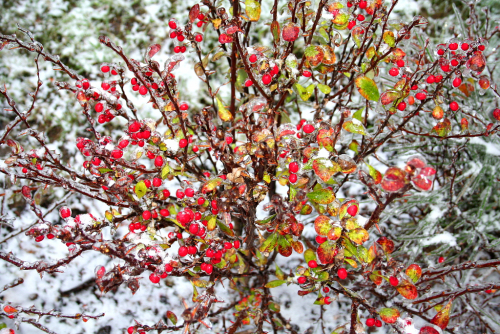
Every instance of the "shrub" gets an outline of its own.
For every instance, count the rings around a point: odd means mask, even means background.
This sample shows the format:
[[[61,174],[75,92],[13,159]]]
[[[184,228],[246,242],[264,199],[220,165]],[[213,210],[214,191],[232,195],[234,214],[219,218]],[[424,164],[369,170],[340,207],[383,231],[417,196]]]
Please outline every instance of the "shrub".
[[[0,252],[0,258],[21,269],[54,274],[92,250],[114,260],[95,267],[95,282],[101,293],[112,293],[125,285],[133,295],[143,285],[159,285],[169,293],[167,278],[179,277],[192,283],[192,304],[184,301],[185,309],[170,310],[154,325],[139,319],[123,327],[129,333],[215,329],[221,332],[299,332],[297,318],[284,316],[280,299],[274,291],[295,293],[320,309],[319,324],[337,333],[373,332],[383,326],[398,333],[487,333],[499,328],[494,301],[498,296],[498,227],[498,179],[494,171],[499,156],[487,153],[498,147],[499,95],[493,79],[496,52],[489,42],[497,41],[498,27],[491,27],[489,16],[470,4],[468,18],[464,22],[457,7],[453,6],[463,34],[452,38],[426,37],[427,19],[418,15],[408,24],[391,19],[397,1],[293,1],[272,4],[270,24],[261,19],[261,5],[257,0],[235,1],[228,8],[205,0],[166,22],[175,45],[167,50],[160,44],[149,45],[141,62],[129,56],[106,35],[98,38],[103,47],[113,51],[117,59],[99,65],[100,75],[93,81],[79,74],[43,47],[28,30],[20,29],[26,36],[0,35],[1,49],[23,49],[35,55],[36,86],[28,104],[17,104],[7,83],[0,88],[7,111],[16,117],[4,127],[0,142],[12,148],[0,171],[10,179],[9,200],[16,192],[25,199],[37,222],[21,231],[38,243],[64,242],[69,254],[55,261],[26,262],[12,253]],[[75,99],[87,123],[75,143],[82,166],[68,163],[79,159],[56,152],[36,118],[36,101],[42,85],[39,60],[48,62],[72,80],[53,83],[67,98]],[[23,314],[89,320],[105,316],[79,313],[68,315],[17,305],[5,301],[0,314],[30,324],[49,333],[53,332],[35,318],[24,318]],[[191,102],[178,84],[190,74],[177,69],[190,60],[203,89]],[[71,195],[93,204],[97,212],[73,212],[64,202]],[[335,300],[338,317],[328,320],[322,316]],[[1,217],[8,229],[15,211]],[[51,206],[41,200],[51,190]],[[24,283],[20,279],[5,287],[9,289]],[[57,208],[60,219],[49,214]]]

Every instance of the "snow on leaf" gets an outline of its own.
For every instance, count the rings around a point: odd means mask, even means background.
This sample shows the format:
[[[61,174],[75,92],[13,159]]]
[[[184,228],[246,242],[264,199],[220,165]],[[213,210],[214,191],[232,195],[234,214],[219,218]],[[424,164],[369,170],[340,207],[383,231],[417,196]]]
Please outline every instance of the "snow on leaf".
[[[329,188],[325,188],[323,189],[314,190],[314,191],[307,194],[307,197],[313,201],[314,202],[321,204],[328,204],[334,201],[335,199],[335,195],[332,190],[328,189]]]
[[[312,94],[314,91],[315,85],[313,84],[310,85],[306,88],[305,88],[301,85],[297,83],[294,86],[297,91],[297,92],[303,101],[307,101],[312,95]]]
[[[259,248],[259,251],[263,253],[270,253],[273,251],[277,244],[278,237],[277,233],[273,233],[265,240]]]
[[[391,308],[382,308],[379,312],[379,314],[382,320],[387,323],[390,324],[395,323],[398,317],[400,317],[400,313],[397,309]]]
[[[324,264],[333,262],[335,256],[338,252],[336,243],[332,241],[328,240],[323,243],[318,247],[317,251],[318,259]]]
[[[369,170],[370,177],[371,176],[374,180],[375,184],[379,184],[382,180],[382,175],[380,172],[370,165],[365,163]]]
[[[364,135],[366,135],[366,130],[363,124],[360,122],[356,120],[349,120],[345,122],[344,122],[342,126],[344,129],[345,130],[349,132]]]
[[[320,129],[317,136],[317,142],[330,152],[332,152],[334,148],[333,145],[332,134],[333,136],[334,131],[331,127],[330,129]]]
[[[368,100],[374,101],[378,101],[380,98],[380,96],[378,88],[375,82],[371,79],[365,76],[361,76],[361,77],[356,78],[355,82],[358,89],[358,90],[362,96]]]
[[[299,36],[300,32],[300,27],[297,25],[291,22],[289,22],[283,27],[282,32],[282,36],[284,40],[288,42],[292,42],[296,40]]]
[[[431,321],[432,324],[436,325],[442,329],[444,329],[448,326],[453,299],[446,304],[446,306],[441,309],[434,317]]]
[[[347,233],[347,237],[352,241],[357,244],[361,245],[362,244],[369,239],[369,235],[367,231],[363,228],[357,228],[353,230],[348,232]]]
[[[270,28],[271,28],[271,31],[274,38],[275,43],[279,43],[280,39],[280,26],[279,22],[275,21],[273,21]]]
[[[304,55],[311,66],[315,67],[319,65],[322,61],[324,54],[323,49],[319,46],[310,45],[305,49],[304,54]]]
[[[390,47],[394,47],[395,45],[395,37],[393,32],[389,30],[386,30],[383,35],[383,39],[385,43],[389,45]]]
[[[146,57],[145,57],[147,60],[148,61],[157,53],[161,50],[161,45],[159,44],[154,44],[148,47]]]
[[[255,22],[259,20],[261,13],[261,5],[258,1],[254,0],[245,0],[245,10],[248,17],[250,21]]]
[[[404,280],[400,280],[398,285],[396,289],[404,298],[412,300],[417,298],[418,297],[418,293],[417,289],[413,283],[406,279],[402,279]]]
[[[318,158],[313,161],[312,167],[315,173],[323,182],[327,182],[334,174],[340,171],[340,166],[336,163],[329,160],[325,158]]]
[[[433,127],[432,131],[434,132],[441,137],[446,137],[451,131],[451,123],[449,119],[447,118],[446,118],[441,122],[440,122],[435,126]]]
[[[329,66],[329,65],[333,65],[336,61],[336,56],[334,52],[333,48],[328,45],[324,44],[326,45],[322,45],[323,53],[324,55],[322,61],[323,64]]]
[[[189,19],[192,24],[195,21],[198,16],[200,12],[200,8],[199,4],[195,4],[190,10],[189,15]]]
[[[333,228],[331,221],[332,220],[328,217],[323,215],[319,215],[315,220],[315,230],[317,234],[324,236],[328,235],[329,231]]]
[[[285,257],[289,257],[292,253],[293,249],[290,243],[284,236],[280,235],[278,236],[277,245],[277,249],[280,254]]]
[[[134,190],[136,195],[139,197],[137,198],[142,198],[146,193],[147,192],[147,188],[144,182],[145,181],[141,181],[137,183]]]
[[[405,178],[407,174],[403,170],[397,167],[390,167],[386,172],[383,178],[381,183],[381,187],[386,191],[391,192],[396,192],[403,188],[407,182]]]
[[[415,283],[419,280],[422,275],[422,271],[420,266],[416,264],[411,264],[406,270],[405,272],[408,277]]]
[[[218,112],[219,118],[223,121],[227,122],[232,120],[233,118],[232,114],[230,112],[224,105],[220,98],[217,96],[216,98],[217,102]]]
[[[267,288],[274,288],[280,286],[288,281],[285,280],[276,280],[268,282],[265,286]]]
[[[175,314],[171,311],[167,311],[166,315],[169,321],[170,320],[174,326],[175,325],[177,324],[177,318]]]
[[[205,194],[212,191],[218,186],[222,183],[222,179],[218,177],[217,177],[208,181],[202,186],[201,190],[203,194]]]
[[[342,154],[337,157],[337,162],[339,165],[342,173],[349,174],[353,173],[356,171],[357,167],[356,163],[349,155],[345,154]]]
[[[390,254],[394,251],[395,245],[394,247],[394,242],[386,237],[382,237],[378,239],[377,242],[382,248],[386,254]]]

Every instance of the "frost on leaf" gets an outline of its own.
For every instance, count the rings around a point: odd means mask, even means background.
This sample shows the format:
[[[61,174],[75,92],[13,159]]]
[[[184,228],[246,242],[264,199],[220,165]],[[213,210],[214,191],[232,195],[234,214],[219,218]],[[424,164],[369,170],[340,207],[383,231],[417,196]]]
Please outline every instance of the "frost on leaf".
[[[432,131],[434,132],[441,137],[446,137],[451,131],[451,123],[449,119],[447,118],[446,118],[441,122],[437,124],[437,125],[433,127]]]
[[[339,218],[342,219],[346,216],[349,217],[351,217],[346,210],[350,207],[354,205],[357,209],[356,212],[359,212],[359,204],[357,200],[353,199],[354,200],[345,201],[340,208],[339,213]]]
[[[392,308],[382,308],[379,312],[379,314],[382,320],[387,323],[390,324],[395,323],[400,316],[400,312],[396,309]]]
[[[421,328],[419,334],[440,334],[435,328],[427,326]]]
[[[351,120],[349,120],[343,123],[342,127],[347,131],[353,133],[364,135],[366,135],[366,130],[364,126],[360,121],[353,119]]]
[[[411,282],[406,279],[403,279],[402,281],[401,279],[396,289],[404,298],[412,300],[417,298],[418,296],[417,288]]]
[[[261,13],[261,4],[256,0],[245,0],[245,10],[248,17],[250,21],[255,22],[259,20]]]
[[[401,169],[397,167],[390,167],[386,172],[381,182],[381,186],[385,191],[390,192],[396,192],[403,188],[407,182],[406,179],[406,173]]]
[[[380,98],[380,96],[378,88],[375,82],[371,79],[365,76],[361,76],[361,77],[356,78],[355,83],[361,95],[368,100],[374,101],[378,101]]]
[[[168,320],[170,320],[174,326],[175,325],[177,324],[177,318],[175,314],[171,311],[167,311],[166,315]]]
[[[393,32],[389,30],[388,30],[384,32],[383,37],[384,42],[390,46],[390,47],[394,47],[395,45],[395,37]]]
[[[369,239],[369,235],[367,231],[363,228],[357,228],[348,232],[347,233],[347,237],[353,242],[359,245],[363,244],[363,243]]]
[[[381,183],[382,179],[382,174],[377,170],[375,168],[368,164],[366,164],[369,170],[369,174],[373,179],[375,183],[376,184],[377,184]]]
[[[380,98],[380,103],[381,101],[382,105],[388,105],[393,103],[401,96],[400,92],[399,92],[392,90],[388,90],[382,94]]]
[[[219,97],[216,97],[217,102],[218,112],[219,118],[223,121],[227,122],[232,120],[233,118],[233,117],[229,110],[225,107],[223,103]]]
[[[222,179],[217,177],[218,178],[214,178],[208,181],[203,185],[201,190],[204,194],[212,191],[218,186],[222,183]]]
[[[381,271],[379,270],[374,270],[369,276],[370,280],[377,285],[381,285],[383,281],[383,276],[382,278]]]
[[[319,215],[315,220],[315,230],[317,234],[324,236],[328,235],[329,232],[332,228],[332,222],[330,218],[326,216],[322,215]]]
[[[318,158],[313,161],[312,167],[315,173],[323,182],[327,182],[335,173],[340,172],[340,166],[336,163],[329,160],[325,158]]]
[[[450,300],[434,317],[431,321],[432,324],[436,325],[442,329],[446,328],[449,322],[449,319],[453,300]]]
[[[422,271],[420,266],[416,264],[411,264],[406,270],[406,275],[415,283],[419,280],[422,275]]]
[[[335,199],[335,195],[333,191],[327,188],[323,188],[325,189],[320,189],[314,190],[314,191],[307,194],[307,197],[314,202],[318,203],[319,204],[327,204],[332,203]]]
[[[294,86],[297,91],[297,92],[303,101],[307,101],[312,95],[314,91],[315,86],[314,84],[310,84],[307,88],[305,88],[301,85],[297,83]]]
[[[299,36],[300,32],[300,27],[297,25],[291,22],[289,22],[283,27],[282,32],[282,36],[284,40],[288,42],[292,42],[296,40]]]
[[[382,237],[378,239],[377,242],[382,248],[386,254],[391,254],[394,250],[395,247],[394,242],[386,237]]]
[[[318,259],[324,264],[333,262],[334,258],[337,253],[338,252],[336,243],[333,241],[328,240],[324,242],[318,247],[317,252]]]
[[[280,254],[285,257],[287,257],[291,255],[293,250],[292,246],[288,240],[283,236],[279,235],[278,237],[277,244],[277,249]]]
[[[273,21],[270,28],[271,28],[271,32],[273,36],[275,43],[279,43],[280,39],[280,26],[279,22],[275,21]]]
[[[327,150],[331,152],[332,152],[334,148],[333,146],[333,142],[332,138],[334,131],[331,127],[330,129],[320,129],[317,136],[317,142]]]
[[[324,55],[323,49],[319,46],[315,46],[311,45],[312,46],[308,46],[305,50],[304,55],[311,66],[315,67],[319,65],[322,62]]]

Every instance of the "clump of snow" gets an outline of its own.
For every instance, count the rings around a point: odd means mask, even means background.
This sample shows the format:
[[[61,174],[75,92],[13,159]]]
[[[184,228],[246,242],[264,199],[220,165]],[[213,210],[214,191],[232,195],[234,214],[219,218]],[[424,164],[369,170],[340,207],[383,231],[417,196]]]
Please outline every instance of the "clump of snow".
[[[423,246],[427,246],[436,244],[441,243],[447,244],[451,247],[457,246],[457,244],[455,236],[450,233],[446,231],[443,231],[445,232],[433,236],[422,240],[421,242]]]

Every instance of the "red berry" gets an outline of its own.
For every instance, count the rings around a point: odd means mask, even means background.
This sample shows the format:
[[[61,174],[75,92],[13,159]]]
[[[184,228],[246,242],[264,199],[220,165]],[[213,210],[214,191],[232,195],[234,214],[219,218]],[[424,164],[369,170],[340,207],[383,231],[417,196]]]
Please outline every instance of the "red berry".
[[[297,280],[299,284],[303,284],[306,283],[307,279],[306,277],[302,276],[297,279]]]
[[[416,94],[415,97],[419,100],[425,100],[426,98],[426,94],[422,92],[420,92]]]
[[[257,56],[255,54],[251,54],[249,57],[249,61],[252,63],[255,63],[257,60]]]
[[[358,207],[356,205],[352,205],[347,208],[347,213],[352,216],[356,216],[356,215],[358,212]]]
[[[151,212],[149,211],[144,211],[142,214],[143,219],[146,220],[147,220],[151,219]]]
[[[139,91],[140,94],[142,95],[146,95],[147,93],[147,88],[144,86],[140,86]]]
[[[403,111],[406,109],[407,104],[404,102],[400,102],[397,107],[398,110]]]
[[[458,43],[452,43],[450,44],[449,45],[449,49],[452,50],[457,50],[458,48]]]
[[[206,264],[204,272],[205,270],[206,274],[210,275],[211,274],[213,270],[213,266],[210,264]]]
[[[469,44],[467,43],[462,43],[461,48],[464,52],[465,51],[469,49]]]
[[[170,212],[166,209],[161,209],[160,211],[160,215],[164,217],[169,216]]]
[[[178,251],[178,255],[181,257],[185,257],[188,253],[188,248],[184,246],[181,246]]]
[[[455,88],[460,86],[462,82],[462,79],[460,77],[456,77],[453,81],[452,83]]]
[[[398,76],[400,72],[398,68],[394,67],[390,69],[389,72],[390,75],[396,77],[394,76]]]
[[[44,235],[39,235],[41,236],[37,236],[35,239],[36,242],[40,242],[43,241],[44,237]]]
[[[338,277],[343,280],[347,278],[348,274],[346,269],[344,268],[339,268],[337,272]]]
[[[160,187],[162,183],[162,180],[159,178],[154,178],[153,181],[153,186],[156,187]]]
[[[197,201],[198,205],[203,205],[205,203],[205,199],[203,197],[199,197]]]
[[[200,212],[196,212],[194,216],[194,219],[197,220],[201,220],[202,216]]]
[[[311,77],[312,75],[312,73],[310,71],[306,70],[304,70],[302,74],[304,77]]]
[[[177,28],[177,24],[175,20],[170,20],[168,24],[171,29],[175,29]]]
[[[196,34],[195,37],[195,41],[198,42],[202,42],[203,40],[203,35],[201,34]]]
[[[249,87],[253,85],[253,81],[250,79],[246,79],[245,84],[244,82],[245,87]]]
[[[161,278],[153,273],[151,273],[149,277],[150,281],[155,284],[158,283],[159,283],[160,279]]]
[[[453,111],[457,111],[459,108],[459,106],[457,102],[453,101],[450,104],[450,109]]]
[[[233,245],[235,249],[239,249],[240,247],[240,242],[239,240],[235,240],[233,244]]]
[[[398,286],[399,282],[399,281],[396,277],[392,276],[389,279],[390,286],[391,285],[395,287]]]
[[[380,320],[376,320],[375,322],[375,326],[378,327],[382,327],[382,322]]]
[[[197,25],[196,23],[197,27],[200,27],[198,28],[202,27],[204,22],[203,21],[199,21],[198,23],[197,21]]]
[[[114,150],[113,150],[111,154],[112,158],[117,159],[121,158],[123,155],[123,151],[116,149]]]
[[[109,66],[105,65],[101,67],[101,71],[104,73],[105,73],[109,72],[110,68]]]
[[[493,110],[492,113],[493,118],[494,118],[498,121],[500,121],[500,109],[498,108],[497,108]]]
[[[293,173],[297,173],[299,169],[299,166],[297,162],[291,162],[288,167],[290,172]]]
[[[478,48],[480,51],[484,51],[485,50],[485,46],[483,45],[479,45]]]
[[[170,191],[167,189],[165,189],[161,192],[163,192],[163,196],[166,198],[168,198],[170,195]]]
[[[438,55],[442,56],[443,54],[444,56],[445,50],[444,49],[440,49],[437,51]]]
[[[179,46],[175,46],[174,49],[174,53],[180,53],[181,51],[181,47]]]
[[[365,20],[365,16],[361,14],[360,13],[357,17],[357,20],[360,21],[364,21]]]
[[[63,207],[59,209],[59,213],[61,218],[65,219],[71,216],[71,209],[67,207]]]
[[[398,60],[397,59],[396,65],[399,67],[404,67],[405,65],[405,64],[404,60],[400,60],[402,59]]]
[[[111,87],[109,83],[105,82],[103,82],[101,83],[101,87],[103,90],[107,90]]]
[[[272,79],[272,76],[269,74],[265,74],[262,78],[262,83],[265,85],[269,85]]]
[[[181,42],[186,38],[181,34],[177,34],[177,39],[180,43]],[[181,51],[182,53],[185,52],[186,48],[185,46],[181,46]]]
[[[458,60],[454,59],[451,60],[451,65],[455,67],[459,65],[459,64]]]
[[[426,80],[427,83],[430,84],[434,83],[435,81],[435,77],[433,75],[429,75]]]
[[[90,88],[90,83],[87,81],[83,81],[82,84],[82,88],[86,90]]]
[[[318,265],[316,261],[315,260],[311,260],[308,262],[308,266],[311,268],[316,268]]]
[[[328,293],[330,290],[326,285],[324,288],[323,286],[323,291],[324,293]]]
[[[197,234],[199,230],[199,226],[196,224],[191,224],[189,228],[189,232],[194,235],[196,235]]]
[[[313,125],[309,124],[307,124],[303,126],[303,131],[308,134],[312,133],[315,129]]]
[[[368,318],[366,321],[366,325],[369,327],[373,327],[375,324],[375,319],[373,318]]]
[[[163,157],[161,156],[156,156],[155,161],[154,159],[154,164],[156,167],[160,167],[163,166]]]
[[[134,327],[132,326],[127,329],[128,334],[133,334],[135,331]]]
[[[324,237],[318,235],[315,239],[318,244],[320,244],[324,243],[327,239],[328,238]]]
[[[438,261],[439,263],[443,263],[445,260],[445,258],[441,256],[442,257],[439,257]]]
[[[180,199],[184,198],[185,194],[181,189],[178,189],[176,192],[176,197]]]
[[[224,244],[224,248],[228,250],[232,248],[234,246],[229,242],[225,242]]]
[[[187,139],[186,139],[182,138],[184,139],[180,139],[179,143],[179,147],[181,148],[185,148],[188,144],[188,143]]]
[[[102,103],[97,103],[95,106],[95,111],[99,113],[103,111],[104,107]]]
[[[356,25],[356,21],[354,20],[353,20],[349,22],[348,25],[348,29],[351,30],[352,30],[352,28]]]
[[[183,102],[185,103],[181,103],[179,106],[179,109],[185,111],[186,109],[187,111],[189,107],[187,103]]]
[[[202,20],[206,17],[205,16],[203,13],[199,13],[201,14],[198,14],[197,19],[201,21]]]
[[[191,188],[187,188],[185,191],[185,195],[188,197],[193,197],[195,193],[193,189]]]
[[[298,178],[297,175],[292,173],[291,175],[290,173],[289,180],[292,183],[296,183]]]
[[[361,1],[360,0],[359,7],[360,9],[364,9],[367,8],[367,1],[363,1],[365,0]]]

